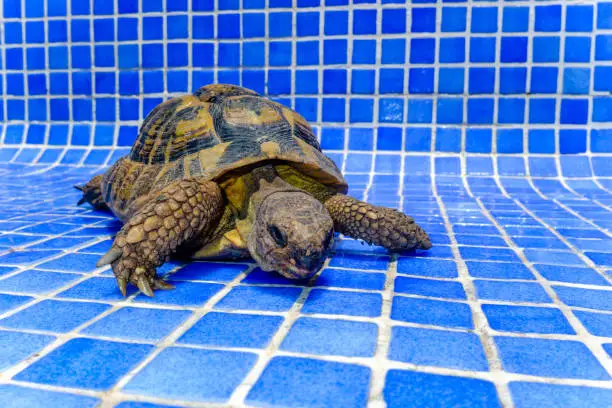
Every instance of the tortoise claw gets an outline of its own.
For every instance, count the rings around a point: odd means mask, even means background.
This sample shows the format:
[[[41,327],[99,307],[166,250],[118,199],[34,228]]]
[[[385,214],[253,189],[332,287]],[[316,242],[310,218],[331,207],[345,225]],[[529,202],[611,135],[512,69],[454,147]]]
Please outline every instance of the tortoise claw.
[[[116,247],[112,247],[105,255],[103,255],[97,263],[96,266],[98,268],[111,264],[121,256],[123,252],[121,248]]]
[[[78,185],[74,185],[74,188],[80,191],[83,191],[84,190],[84,186]]]
[[[149,297],[154,297],[154,293],[146,277],[145,276],[141,276],[137,281],[137,285],[140,291],[144,294]]]
[[[155,279],[153,282],[153,287],[154,289],[163,290],[170,290],[175,288],[175,286],[164,281],[165,280],[159,279]]]
[[[121,277],[117,277],[116,279],[120,290],[123,296],[125,297],[127,293],[127,281],[125,278]]]

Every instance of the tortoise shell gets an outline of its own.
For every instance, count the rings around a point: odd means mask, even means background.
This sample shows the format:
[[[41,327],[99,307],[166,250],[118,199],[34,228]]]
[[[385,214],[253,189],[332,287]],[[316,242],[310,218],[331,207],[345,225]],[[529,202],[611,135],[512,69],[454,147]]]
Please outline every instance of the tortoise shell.
[[[161,104],[151,111],[145,119],[129,155],[105,177],[102,188],[106,202],[121,219],[125,209],[134,201],[151,191],[158,190],[176,180],[189,177],[203,177],[209,180],[217,180],[231,172],[269,161],[281,161],[294,167],[304,174],[340,193],[347,192],[347,184],[334,162],[324,155],[311,128],[301,115],[246,88],[231,85],[215,84],[202,87],[192,95],[173,98]]]

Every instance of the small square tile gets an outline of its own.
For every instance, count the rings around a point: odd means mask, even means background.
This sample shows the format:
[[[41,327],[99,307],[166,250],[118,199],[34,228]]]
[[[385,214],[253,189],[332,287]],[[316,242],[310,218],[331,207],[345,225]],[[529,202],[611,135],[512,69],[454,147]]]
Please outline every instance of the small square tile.
[[[96,270],[96,264],[100,257],[96,255],[82,254],[68,254],[38,266],[42,269],[64,271],[87,273]]]
[[[386,270],[388,267],[389,257],[385,256],[378,257],[366,256],[351,254],[338,254],[333,257],[328,266],[357,269],[376,270]]]
[[[382,298],[380,294],[364,293],[359,293],[335,290],[313,289],[306,300],[301,310],[302,313],[350,315],[358,316],[375,317],[380,315],[382,304]]]
[[[436,300],[422,299],[395,296],[393,300],[391,319],[396,320],[415,323],[448,327],[473,328],[472,316],[470,308],[467,304],[461,303],[440,301]]]
[[[537,250],[532,249],[528,249],[523,251],[528,260],[534,263],[540,263],[558,265],[567,265],[584,266],[584,262],[577,256],[571,253],[567,252],[557,252]]]
[[[69,341],[60,347],[56,349],[15,376],[16,380],[59,386],[105,390],[110,388],[124,375],[139,362],[152,350],[151,346],[140,344],[131,344],[79,338]]]
[[[535,267],[545,279],[552,281],[581,284],[586,284],[607,286],[611,285],[603,277],[594,270],[590,268],[581,268],[564,266],[542,265],[536,264]]]
[[[366,404],[371,373],[369,368],[357,365],[301,358],[285,357],[274,357],[265,369],[259,379],[246,397],[245,404],[260,406],[280,405],[290,407],[362,406]],[[314,388],[318,392],[309,392]],[[308,387],[303,386],[308,383]]]
[[[185,266],[172,275],[172,279],[179,281],[183,280],[192,281],[212,281],[227,282],[232,280],[240,274],[248,269],[248,265],[244,264],[221,263],[205,262],[192,262]]]
[[[50,343],[56,339],[52,336],[6,331],[0,331],[0,370],[4,370],[21,361],[33,355],[38,352]],[[0,393],[2,393],[1,388]]]
[[[90,320],[107,310],[111,306],[95,303],[87,303],[49,300],[44,300],[29,307],[13,315],[0,320],[0,326],[18,329],[24,329],[41,330],[61,333],[70,331]]]
[[[385,282],[385,274],[381,273],[362,272],[350,270],[344,270],[332,268],[325,268],[316,281],[316,286],[336,287],[357,289],[378,290],[382,290]]]
[[[529,269],[521,263],[482,262],[468,261],[466,263],[468,269],[468,273],[473,277],[478,278],[505,279],[520,279],[535,280],[535,278]]]
[[[34,298],[27,296],[20,296],[5,294],[0,294],[0,313],[4,314],[6,312],[10,310],[18,307],[34,299]]]
[[[205,315],[176,342],[180,344],[192,344],[213,346],[230,347],[264,348],[267,346],[278,329],[283,322],[283,318],[278,316],[265,316],[246,314],[241,314],[210,312]]]
[[[93,408],[101,402],[96,398],[85,396],[57,392],[5,384],[0,387],[0,405],[7,407],[39,407],[52,405],[53,406],[60,406],[64,408]]]
[[[575,332],[560,310],[555,308],[541,307],[512,306],[502,305],[484,304],[482,307],[491,327],[495,330],[501,331],[525,333],[560,334],[575,334]]]
[[[175,285],[175,290],[157,291],[154,298],[150,298],[143,294],[139,294],[134,300],[134,302],[150,303],[155,304],[164,304],[186,306],[200,306],[204,304],[220,290],[225,286],[217,284],[190,282],[169,281],[169,283]]]
[[[612,391],[608,389],[580,386],[558,385],[541,383],[511,382],[509,386],[514,404],[518,408],[525,408],[537,406],[562,406],[568,408],[580,408],[588,406],[595,407],[605,405],[612,397]]]
[[[169,334],[189,316],[191,312],[157,309],[153,309],[125,307],[118,310],[87,327],[81,332],[91,335],[133,340],[152,341],[157,342]]]
[[[549,340],[526,338],[502,337],[495,337],[494,340],[498,348],[503,367],[509,372],[546,377],[587,379],[596,380],[609,380],[610,377],[584,344],[574,341]]]
[[[440,260],[417,258],[399,257],[397,264],[397,271],[402,274],[422,276],[430,277],[451,278],[458,277],[457,266],[454,261]]]
[[[416,328],[400,327],[393,327],[389,355],[389,359],[422,366],[432,366],[465,370],[484,371],[488,370],[487,360],[479,338],[475,334]]]
[[[373,357],[376,346],[378,329],[376,325],[372,323],[354,322],[338,320],[307,318],[302,317],[296,321],[281,344],[280,349],[294,352],[324,355],[338,355],[352,357]]]
[[[514,302],[549,303],[553,302],[539,283],[521,282],[508,282],[479,280],[475,280],[474,284],[476,288],[477,295],[479,299],[486,299]]]
[[[401,276],[396,278],[395,283],[395,292],[400,293],[424,296],[454,299],[466,299],[466,297],[462,284],[459,282],[442,281],[430,279],[409,278]]]
[[[501,407],[494,384],[490,382],[476,379],[441,375],[401,370],[390,370],[387,374],[385,381],[384,398],[389,408],[395,408],[413,406],[440,406],[455,407],[464,406],[484,408],[492,408]]]
[[[215,309],[224,310],[253,310],[284,311],[289,310],[293,305],[301,293],[303,289],[294,287],[264,287],[240,286],[233,289],[215,305]]]
[[[33,270],[29,270],[0,281],[0,291],[9,292],[15,292],[27,294],[41,294],[53,291],[72,282],[82,276],[71,274],[48,272]]]
[[[612,337],[612,314],[607,314],[582,311],[577,310],[573,312],[587,329],[590,333],[597,336],[606,337]]]
[[[114,278],[93,277],[82,282],[77,285],[58,294],[57,297],[64,298],[70,298],[96,300],[103,301],[116,301],[125,300],[121,293]],[[128,296],[135,293],[137,289],[133,285],[128,285],[127,292]]]
[[[200,350],[170,347],[164,350],[137,374],[124,388],[126,392],[169,399],[177,399],[191,401],[226,402],[256,362],[257,356],[251,353],[208,350]]]
[[[578,307],[606,311],[612,311],[612,291],[577,288],[560,286],[555,285],[553,288],[559,297],[560,300],[569,306],[574,307]]]

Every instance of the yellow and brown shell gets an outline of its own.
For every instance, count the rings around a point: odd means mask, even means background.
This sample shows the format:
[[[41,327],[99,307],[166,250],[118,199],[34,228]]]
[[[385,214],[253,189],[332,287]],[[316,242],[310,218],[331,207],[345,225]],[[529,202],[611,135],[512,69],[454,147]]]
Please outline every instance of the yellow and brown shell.
[[[346,192],[347,185],[340,171],[334,163],[322,153],[320,146],[308,123],[301,115],[246,88],[230,85],[216,84],[202,87],[192,95],[173,98],[157,106],[145,119],[130,154],[106,176],[103,191],[106,203],[116,203],[120,207],[127,206],[149,192],[160,189],[176,180],[189,177],[203,177],[209,180],[217,180],[230,172],[268,161],[282,161],[294,167],[304,174],[339,192]],[[121,213],[122,209],[114,206],[114,213]]]

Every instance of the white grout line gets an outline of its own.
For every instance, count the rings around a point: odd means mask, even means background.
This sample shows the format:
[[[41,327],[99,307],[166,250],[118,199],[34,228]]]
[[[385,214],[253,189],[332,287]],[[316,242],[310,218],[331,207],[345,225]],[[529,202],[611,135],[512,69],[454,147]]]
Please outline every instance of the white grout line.
[[[467,298],[470,303],[471,314],[473,319],[475,331],[479,338],[486,356],[496,389],[502,405],[506,408],[514,407],[508,386],[508,381],[505,375],[496,346],[493,340],[490,328],[486,317],[476,295],[476,290],[471,277],[468,272],[467,267],[459,251],[456,247],[452,247],[453,254],[456,262],[460,280]],[[445,224],[451,243],[456,245],[457,243],[444,203],[438,192],[436,182],[435,162],[432,158],[432,177],[431,186]]]

